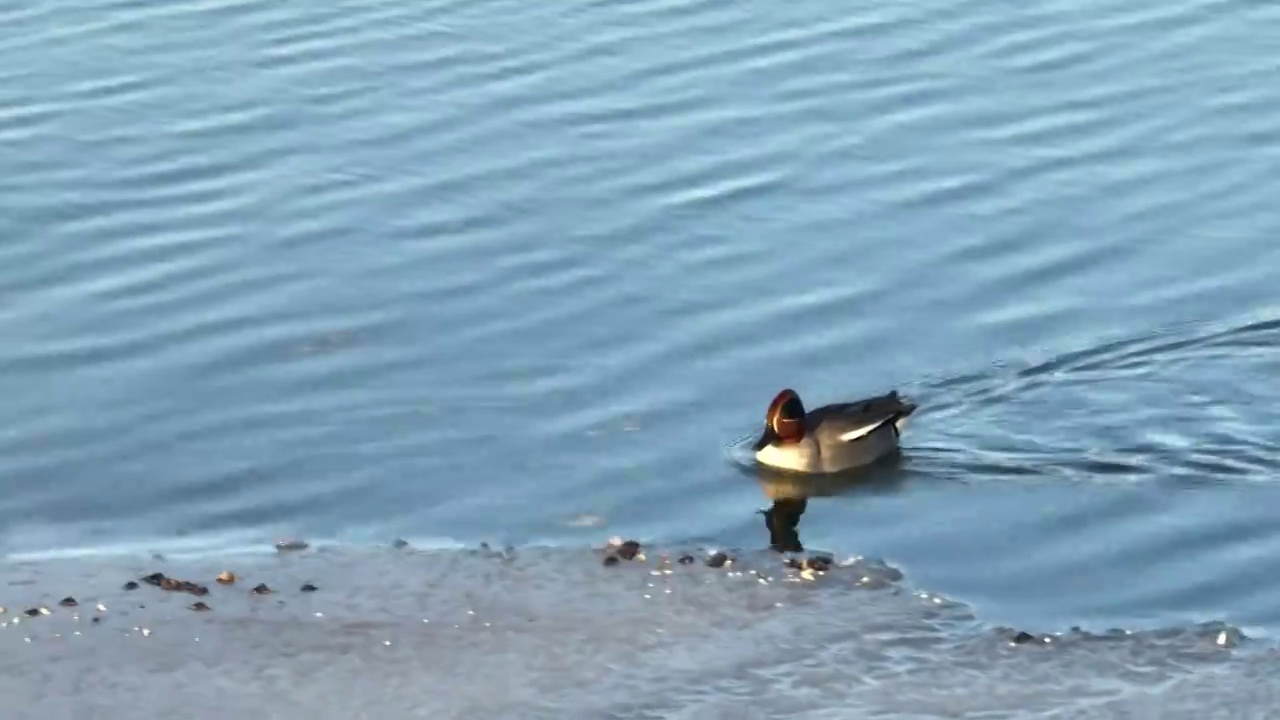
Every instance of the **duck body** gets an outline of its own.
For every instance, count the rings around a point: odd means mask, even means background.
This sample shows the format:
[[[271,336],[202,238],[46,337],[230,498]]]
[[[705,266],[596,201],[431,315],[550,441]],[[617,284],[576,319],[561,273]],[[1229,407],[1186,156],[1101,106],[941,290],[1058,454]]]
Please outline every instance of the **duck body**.
[[[806,412],[797,394],[787,388],[777,395],[767,410],[765,429],[753,447],[757,461],[771,468],[802,473],[834,473],[868,465],[899,450],[899,437],[916,405],[900,397],[896,391],[851,402],[825,405]]]

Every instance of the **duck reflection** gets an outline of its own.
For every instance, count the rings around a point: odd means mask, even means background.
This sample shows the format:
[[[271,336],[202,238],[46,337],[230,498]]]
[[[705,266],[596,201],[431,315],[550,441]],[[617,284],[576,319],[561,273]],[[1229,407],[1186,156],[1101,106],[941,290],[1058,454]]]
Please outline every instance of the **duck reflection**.
[[[756,473],[764,494],[773,502],[769,508],[757,511],[762,515],[769,534],[769,548],[780,553],[802,553],[806,550],[800,538],[798,526],[811,498],[836,496],[868,491],[885,491],[895,489],[901,481],[901,474],[896,471],[900,459],[894,455],[861,472],[820,475],[801,475],[758,468]]]
[[[770,549],[781,553],[792,552],[805,552],[798,534],[798,524],[807,506],[808,498],[783,498],[775,500],[770,508],[758,511],[765,517],[765,524],[770,536]]]

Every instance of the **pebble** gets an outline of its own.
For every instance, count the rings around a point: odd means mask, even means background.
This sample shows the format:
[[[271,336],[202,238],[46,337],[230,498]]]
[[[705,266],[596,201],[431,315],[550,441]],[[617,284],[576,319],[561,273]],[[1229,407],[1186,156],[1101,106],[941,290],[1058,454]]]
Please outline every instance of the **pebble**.
[[[706,562],[707,566],[714,568],[720,568],[732,562],[728,555],[722,552],[716,552],[709,557]]]
[[[318,590],[316,586],[310,583],[307,583],[301,586],[300,591],[306,593],[314,592]]]
[[[692,564],[696,561],[694,557],[686,554],[681,556],[678,560],[678,563],[684,565]]]
[[[224,571],[216,577],[216,581],[220,584],[227,585],[234,584],[238,577],[230,571]]]
[[[283,540],[276,543],[276,548],[278,552],[296,551],[306,550],[309,546],[308,542],[298,539],[292,539],[290,540]]]
[[[623,542],[618,546],[617,553],[618,557],[625,560],[634,560],[640,552],[641,547],[639,542],[634,540],[628,540]]]
[[[138,589],[139,587],[138,583],[134,581],[129,581],[124,584],[123,589],[126,591],[132,591]]]
[[[1019,631],[1012,639],[1012,644],[1024,644],[1035,640],[1035,636],[1025,631]]]
[[[207,611],[211,610],[212,608],[202,601],[198,601],[189,607],[191,610],[200,612]]]
[[[207,587],[190,581],[167,577],[160,573],[155,573],[142,579],[150,584],[157,584],[161,589],[172,592],[188,592],[197,596],[202,596],[207,595],[209,591]],[[158,580],[158,583],[153,581]]]
[[[603,565],[608,566],[617,565],[620,561],[616,555],[610,554],[605,557],[602,561]]]
[[[250,593],[261,595],[269,594],[273,592],[265,583],[260,583],[252,589]]]
[[[74,597],[68,596],[60,601],[59,605],[63,607],[74,607],[78,606],[78,602],[76,601]]]

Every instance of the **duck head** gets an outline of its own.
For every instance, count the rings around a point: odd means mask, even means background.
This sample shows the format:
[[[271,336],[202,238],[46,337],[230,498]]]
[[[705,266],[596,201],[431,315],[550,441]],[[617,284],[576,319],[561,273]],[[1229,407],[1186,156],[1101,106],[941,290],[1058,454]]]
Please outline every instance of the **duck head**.
[[[766,413],[765,428],[753,447],[754,451],[759,451],[770,445],[790,445],[799,443],[805,438],[805,408],[797,393],[789,388],[778,393],[770,404]]]

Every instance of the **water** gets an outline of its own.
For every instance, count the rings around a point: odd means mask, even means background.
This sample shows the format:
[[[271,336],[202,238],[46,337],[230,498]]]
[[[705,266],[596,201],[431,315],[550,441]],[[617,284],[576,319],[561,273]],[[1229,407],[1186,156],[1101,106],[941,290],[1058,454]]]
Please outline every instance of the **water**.
[[[897,388],[920,404],[899,463],[856,488],[819,488],[796,529],[806,548],[882,559],[905,575],[893,592],[827,591],[809,612],[737,613],[715,581],[691,593],[730,629],[704,636],[668,617],[680,654],[710,667],[710,700],[639,701],[636,694],[678,672],[626,631],[583,630],[583,639],[636,662],[634,695],[569,694],[584,716],[738,712],[743,698],[769,698],[761,717],[794,700],[815,718],[847,708],[925,715],[949,711],[916,699],[985,678],[991,713],[1066,707],[1079,715],[1120,711],[1072,692],[1118,693],[1138,711],[1265,714],[1276,687],[1250,658],[1183,661],[1226,623],[1266,649],[1277,632],[1280,301],[1273,268],[1280,267],[1280,90],[1273,82],[1280,9],[1257,3],[856,4],[848,7],[730,3],[300,2],[18,3],[0,8],[0,523],[0,550],[37,579],[2,589],[7,607],[118,589],[120,556],[214,565],[294,534],[334,549],[379,546],[404,536],[442,567],[475,563],[447,547],[510,544],[537,557],[493,591],[533,619],[519,639],[492,646],[438,636],[432,642],[468,668],[500,649],[545,647],[563,616],[601,617],[637,589],[578,553],[616,533],[680,549],[712,545],[768,554],[760,507],[816,490],[773,482],[736,464],[733,444],[759,428],[767,401],[789,385],[811,406]],[[554,683],[516,660],[501,667],[525,690],[473,689],[490,707],[440,701],[433,715],[504,714],[586,678],[599,658],[582,648]],[[1093,633],[1121,627],[1135,639],[1045,655],[1044,675],[1030,680],[993,628],[1063,633],[1076,624]],[[810,696],[805,673],[842,648],[838,663],[879,683]],[[270,650],[235,649],[236,624],[177,614],[179,627],[215,622],[228,658],[271,663]],[[56,685],[25,684],[32,715],[76,716]],[[917,592],[940,593],[960,614],[939,625],[923,615]],[[431,586],[427,605],[491,591],[465,580]],[[396,555],[362,576],[370,598],[403,569]],[[63,662],[126,652],[101,632]],[[1164,700],[1113,670],[1140,657]],[[337,698],[368,691],[370,713],[392,686],[330,685]],[[552,563],[576,583],[546,587],[526,578]],[[398,658],[404,677],[421,677],[436,660]],[[836,631],[785,629],[837,614]],[[300,645],[332,663],[333,648],[315,637]],[[98,712],[130,717],[129,706],[100,698]],[[785,659],[767,651],[785,636],[796,645]]]

